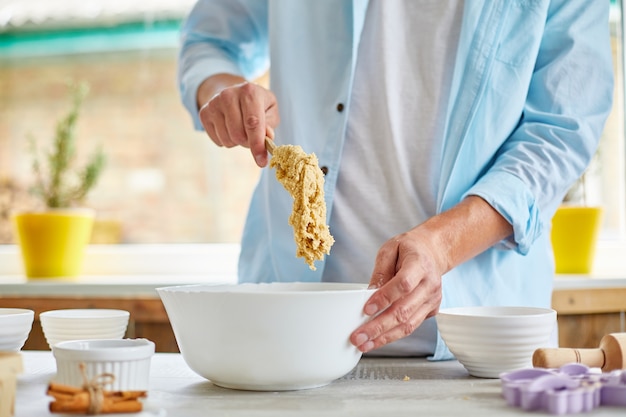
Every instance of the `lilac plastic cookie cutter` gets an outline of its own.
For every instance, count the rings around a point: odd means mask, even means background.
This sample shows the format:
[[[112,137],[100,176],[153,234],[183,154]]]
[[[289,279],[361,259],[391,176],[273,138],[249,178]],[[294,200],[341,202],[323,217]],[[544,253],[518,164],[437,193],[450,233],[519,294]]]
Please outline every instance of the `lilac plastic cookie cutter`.
[[[502,394],[508,405],[521,408],[527,411],[541,410],[554,414],[572,414],[590,411],[600,406],[626,406],[626,371],[619,370],[608,373],[603,373],[597,368],[590,368],[585,365],[572,363],[557,369],[535,368],[522,369],[501,374]]]

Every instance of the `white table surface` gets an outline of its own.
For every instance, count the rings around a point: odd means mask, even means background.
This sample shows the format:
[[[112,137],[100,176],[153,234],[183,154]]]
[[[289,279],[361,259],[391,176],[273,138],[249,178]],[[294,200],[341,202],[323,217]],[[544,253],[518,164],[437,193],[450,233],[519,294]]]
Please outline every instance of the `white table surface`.
[[[155,288],[170,286],[185,285],[227,283],[232,284],[236,283],[236,277],[231,275],[194,276],[146,275],[86,276],[81,277],[75,281],[53,280],[55,279],[29,280],[22,276],[0,276],[0,294],[4,296],[27,296],[31,297],[44,296],[48,297],[59,296],[109,297],[124,296],[159,298]],[[610,278],[588,275],[557,275],[554,280],[554,290],[576,289],[626,288],[626,277],[622,278],[616,277]]]
[[[308,416],[422,416],[426,417],[447,416],[522,416],[529,417],[551,415],[539,412],[529,412],[508,406],[501,396],[501,385],[499,379],[482,379],[469,376],[463,367],[456,361],[432,362],[422,359],[364,358],[350,374],[324,387],[307,390],[283,392],[260,392],[240,391],[221,388],[202,378],[189,369],[180,354],[158,353],[151,360],[150,389],[144,403],[145,410],[140,413],[116,416],[153,417],[239,416],[254,417]],[[18,376],[15,417],[38,417],[51,415],[47,407],[52,398],[45,395],[48,382],[53,379],[56,371],[54,359],[50,351],[22,351],[25,373]],[[615,407],[602,407],[581,416],[625,416],[626,409]]]

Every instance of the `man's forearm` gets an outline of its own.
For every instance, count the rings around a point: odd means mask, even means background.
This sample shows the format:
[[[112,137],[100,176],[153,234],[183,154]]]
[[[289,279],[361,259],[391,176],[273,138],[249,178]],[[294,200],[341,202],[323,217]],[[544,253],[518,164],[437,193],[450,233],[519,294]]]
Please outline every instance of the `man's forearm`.
[[[421,225],[417,229],[428,234],[435,248],[438,248],[439,254],[445,256],[441,260],[444,273],[458,265],[478,255],[495,244],[513,234],[513,229],[510,223],[506,220],[490,205],[484,200],[477,196],[470,196],[449,210],[431,218]]]

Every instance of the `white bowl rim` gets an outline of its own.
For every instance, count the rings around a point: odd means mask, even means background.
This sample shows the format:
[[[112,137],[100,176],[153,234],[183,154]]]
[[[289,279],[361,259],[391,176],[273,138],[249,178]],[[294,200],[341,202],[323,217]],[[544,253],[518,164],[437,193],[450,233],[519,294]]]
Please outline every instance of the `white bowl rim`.
[[[509,319],[517,317],[526,318],[536,316],[543,316],[557,314],[554,309],[542,307],[522,306],[468,306],[464,307],[453,307],[440,309],[437,315],[443,317],[483,318],[504,318]]]
[[[0,308],[0,318],[5,317],[21,317],[19,316],[26,317],[30,316],[34,317],[34,310],[22,308]]]
[[[96,328],[109,329],[120,329],[128,326],[128,320],[119,322],[105,321],[94,321],[76,320],[54,321],[45,320],[41,322],[47,329],[60,330],[71,330],[82,331],[86,329]]]
[[[63,320],[67,319],[71,320],[84,319],[108,319],[122,317],[129,317],[130,313],[129,311],[118,309],[61,309],[57,310],[50,310],[40,313],[39,318],[53,318],[56,320]]]
[[[19,343],[4,344],[0,344],[1,348],[0,350],[4,352],[20,352],[22,349],[25,343],[25,341]]]
[[[373,292],[377,289],[368,289],[368,284],[360,283],[326,282],[307,282],[296,281],[292,282],[247,283],[227,284],[196,284],[161,287],[156,289],[158,293],[217,293],[240,294],[273,295],[279,295],[284,294],[288,295],[307,294],[331,294]]]
[[[22,338],[23,339],[17,339],[6,341],[0,342],[0,346],[7,347],[9,347],[5,349],[10,350],[12,350],[21,348],[24,344],[26,339]]]
[[[12,338],[21,337],[26,335],[26,336],[30,334],[31,329],[27,329],[29,330],[21,330],[16,332],[6,333],[0,332],[0,343],[4,342],[2,341],[8,340]]]
[[[2,338],[0,341],[0,345],[11,344],[12,344],[21,340],[23,342],[27,339],[28,335],[26,334],[21,334],[23,335],[16,336],[9,338]]]
[[[76,340],[81,339],[82,335],[103,334],[125,334],[127,329],[91,329],[85,329],[84,331],[78,332],[73,332],[61,330],[45,331],[44,332],[45,335],[55,336],[72,337]],[[106,339],[105,337],[102,339]]]
[[[116,330],[129,327],[127,322],[113,323],[108,322],[104,323],[95,322],[93,323],[89,322],[85,323],[86,322],[76,323],[80,325],[74,326],[74,322],[65,322],[61,323],[53,322],[46,322],[44,324],[46,328],[51,330],[62,331],[79,332],[93,328],[99,329]]]
[[[108,360],[121,361],[143,359],[147,358],[153,355],[155,351],[155,344],[151,340],[141,338],[135,339],[88,339],[56,342],[52,348],[53,353],[56,358],[72,360]]]
[[[46,337],[57,338],[73,338],[73,340],[77,340],[90,338],[94,338],[93,335],[102,335],[101,339],[107,339],[106,335],[110,335],[125,334],[128,329],[117,329],[113,330],[87,330],[80,332],[73,333],[61,331],[45,331],[44,334]]]
[[[20,332],[26,332],[26,331],[30,332],[32,328],[33,321],[22,321],[18,322],[0,323],[0,335],[12,334]]]

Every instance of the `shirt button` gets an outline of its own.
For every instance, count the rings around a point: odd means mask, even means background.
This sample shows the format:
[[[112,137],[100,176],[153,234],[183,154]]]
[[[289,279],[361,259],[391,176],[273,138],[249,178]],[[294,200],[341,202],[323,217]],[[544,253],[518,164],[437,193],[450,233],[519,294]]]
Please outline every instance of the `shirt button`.
[[[342,112],[344,109],[344,105],[343,103],[339,103],[336,108],[338,112]]]
[[[326,175],[328,172],[328,167],[324,166],[320,168],[322,169],[321,170],[324,175]]]

